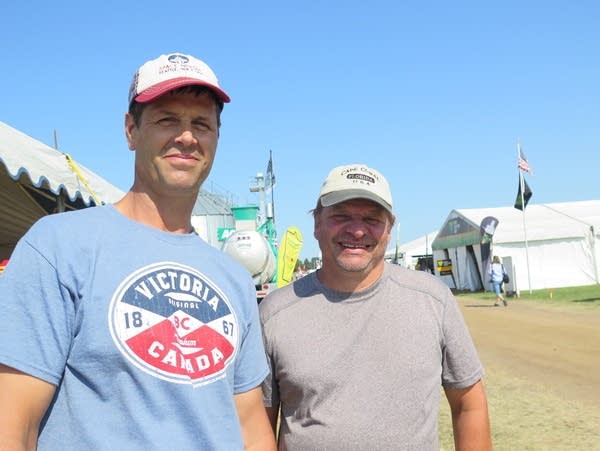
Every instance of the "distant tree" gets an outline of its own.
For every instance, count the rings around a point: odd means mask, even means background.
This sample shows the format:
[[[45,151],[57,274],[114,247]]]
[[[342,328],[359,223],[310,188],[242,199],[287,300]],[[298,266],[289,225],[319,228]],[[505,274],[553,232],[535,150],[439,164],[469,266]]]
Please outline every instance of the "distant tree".
[[[310,264],[310,260],[309,262],[308,258],[305,258],[303,262],[304,267],[308,270],[309,269],[313,269],[313,268]]]

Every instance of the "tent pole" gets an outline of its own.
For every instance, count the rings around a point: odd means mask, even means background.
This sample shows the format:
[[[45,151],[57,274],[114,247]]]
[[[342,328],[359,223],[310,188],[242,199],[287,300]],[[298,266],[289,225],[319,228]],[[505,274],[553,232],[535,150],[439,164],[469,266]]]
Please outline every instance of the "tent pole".
[[[592,256],[594,264],[595,276],[596,280],[596,284],[600,284],[599,270],[598,265],[598,258],[596,250],[596,238],[595,229],[593,225],[590,225],[590,232],[592,236],[591,242],[592,252]]]
[[[395,249],[394,264],[399,264],[399,259],[400,231],[400,224],[399,221],[397,225],[396,232]],[[404,259],[403,260],[403,266],[407,267],[406,266]]]

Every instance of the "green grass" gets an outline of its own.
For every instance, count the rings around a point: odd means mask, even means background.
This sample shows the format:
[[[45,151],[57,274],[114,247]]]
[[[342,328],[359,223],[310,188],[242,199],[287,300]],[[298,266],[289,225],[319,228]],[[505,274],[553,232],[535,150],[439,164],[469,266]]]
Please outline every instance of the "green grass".
[[[600,308],[600,285],[587,285],[589,286],[550,288],[530,291],[526,290],[520,292],[520,297],[516,298],[519,301],[542,301],[546,303],[570,305],[594,308]],[[454,292],[457,298],[465,297],[491,301],[495,299],[494,292]]]

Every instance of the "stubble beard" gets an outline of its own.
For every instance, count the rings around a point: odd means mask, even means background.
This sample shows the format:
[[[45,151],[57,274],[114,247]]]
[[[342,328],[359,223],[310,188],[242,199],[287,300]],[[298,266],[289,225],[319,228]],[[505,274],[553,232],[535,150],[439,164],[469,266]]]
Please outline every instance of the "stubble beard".
[[[356,261],[350,261],[342,256],[338,256],[336,259],[338,266],[342,269],[349,272],[362,272],[369,268],[373,260],[370,258],[366,260]]]

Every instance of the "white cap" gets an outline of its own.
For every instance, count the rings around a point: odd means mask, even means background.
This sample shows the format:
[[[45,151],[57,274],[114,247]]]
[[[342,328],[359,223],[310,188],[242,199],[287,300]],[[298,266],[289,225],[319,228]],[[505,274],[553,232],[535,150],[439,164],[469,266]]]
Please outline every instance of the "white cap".
[[[369,167],[363,164],[351,164],[334,168],[329,174],[323,184],[320,193],[320,202],[325,208],[348,200],[360,198],[374,201],[393,214],[393,205],[391,191],[388,183],[384,176],[376,170]]]
[[[222,102],[226,103],[230,102],[230,98],[221,88],[215,74],[207,64],[192,56],[179,53],[162,55],[143,64],[135,73],[129,91],[129,105],[134,100],[140,103],[149,102],[171,90],[181,87],[194,85],[205,86],[213,91]]]

